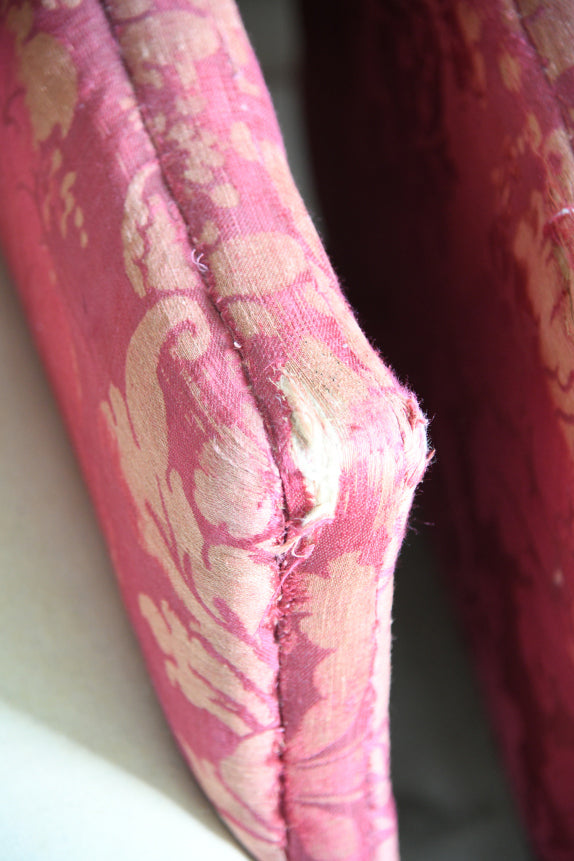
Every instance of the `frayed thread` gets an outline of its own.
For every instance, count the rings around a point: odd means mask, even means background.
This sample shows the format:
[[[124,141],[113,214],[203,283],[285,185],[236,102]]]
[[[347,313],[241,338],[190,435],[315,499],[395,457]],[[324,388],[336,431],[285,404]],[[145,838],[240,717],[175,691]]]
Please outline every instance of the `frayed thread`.
[[[208,266],[203,262],[204,254],[203,252],[199,252],[194,248],[191,253],[191,258],[192,262],[196,267],[200,273],[205,274],[208,270]]]

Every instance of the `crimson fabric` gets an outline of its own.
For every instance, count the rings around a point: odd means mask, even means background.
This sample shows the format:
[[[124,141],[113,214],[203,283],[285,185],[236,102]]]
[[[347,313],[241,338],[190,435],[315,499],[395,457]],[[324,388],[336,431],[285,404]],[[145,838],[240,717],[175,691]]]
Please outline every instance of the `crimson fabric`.
[[[227,824],[256,858],[354,861],[397,858],[396,821],[388,771],[388,702],[392,573],[416,485],[426,461],[425,422],[413,398],[374,354],[343,299],[323,249],[291,179],[271,103],[234,5],[226,0],[114,0],[103,6],[92,0],[54,0],[48,4],[11,2],[2,7],[0,34],[2,133],[0,171],[0,234],[94,498],[128,609],[162,703],[185,757]]]
[[[574,435],[574,357],[571,289],[574,245],[574,159],[571,145],[574,99],[573,4],[552,0],[512,3],[505,0],[418,0],[394,3],[341,1],[306,4],[309,122],[313,133],[317,170],[336,257],[359,313],[421,394],[430,414],[438,464],[429,505],[429,519],[437,523],[452,585],[526,824],[541,858],[558,861],[574,858]]]

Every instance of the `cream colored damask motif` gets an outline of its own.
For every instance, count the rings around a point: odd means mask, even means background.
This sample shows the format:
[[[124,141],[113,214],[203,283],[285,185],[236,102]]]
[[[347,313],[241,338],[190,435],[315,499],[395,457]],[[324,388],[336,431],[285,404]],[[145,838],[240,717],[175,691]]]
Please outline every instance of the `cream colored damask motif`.
[[[262,617],[254,614],[272,598],[272,572],[268,572],[268,593],[260,597],[255,606],[247,600],[238,609],[234,586],[237,570],[228,563],[238,554],[231,547],[227,556],[222,550],[211,549],[210,562],[216,565],[214,575],[203,561],[203,538],[193,511],[184,493],[180,474],[170,469],[165,406],[162,392],[156,376],[160,350],[169,332],[182,322],[203,326],[198,308],[189,300],[182,304],[178,296],[160,300],[146,315],[132,338],[126,362],[126,399],[115,386],[110,389],[109,399],[101,408],[107,424],[118,445],[123,472],[139,514],[139,531],[145,548],[160,563],[178,596],[199,623],[202,637],[219,648],[220,656],[206,655],[212,681],[220,677],[222,660],[228,655],[239,654],[252,665],[252,681],[255,686],[270,673],[268,666],[253,654],[251,649],[219,626],[216,613],[210,608],[216,580],[219,596],[243,616],[247,627],[256,630]],[[272,724],[273,716],[254,694],[246,690],[242,703],[259,723]],[[259,579],[261,567],[253,564],[248,553],[243,553],[242,568],[253,581],[264,588]],[[186,584],[183,572],[186,559],[191,563],[194,587],[202,597],[203,583],[207,584],[205,597],[199,602]],[[226,468],[225,458],[219,468]]]
[[[26,3],[11,8],[7,18],[8,26],[16,36],[16,45],[19,61],[19,74],[25,89],[27,105],[37,143],[45,141],[58,125],[64,138],[70,129],[77,101],[77,73],[69,52],[60,40],[46,33],[38,33],[28,40],[28,36],[33,22],[33,14],[31,4]]]
[[[516,147],[528,146],[548,163],[554,162],[561,166],[557,184],[545,198],[537,190],[531,193],[529,208],[522,217],[515,234],[513,248],[516,258],[523,263],[528,276],[527,286],[534,316],[539,322],[537,329],[542,361],[550,373],[549,384],[553,399],[559,412],[566,420],[562,422],[562,429],[574,456],[574,428],[568,416],[574,415],[574,391],[569,381],[574,370],[571,363],[571,345],[574,335],[572,254],[574,250],[559,225],[562,219],[571,220],[574,216],[570,203],[574,198],[574,160],[566,131],[559,128],[546,140],[541,139],[536,120],[533,116],[526,125],[524,133],[525,144],[518,140]],[[556,231],[548,230],[548,225],[555,224]],[[507,177],[507,182],[512,182],[511,177]]]
[[[319,694],[318,702],[307,711],[294,743],[303,761],[317,755],[317,739],[321,740],[324,750],[343,737],[350,727],[364,698],[370,680],[374,643],[371,633],[375,625],[377,571],[371,566],[361,565],[358,559],[359,553],[351,551],[328,562],[326,578],[315,576],[307,578],[307,616],[301,623],[301,629],[314,644],[326,650],[327,654],[315,671],[314,682]],[[342,803],[356,801],[362,790],[360,784],[344,798],[340,796],[340,787],[321,781],[321,769],[314,769],[309,775],[309,795],[316,801],[332,800],[337,796]],[[324,777],[330,777],[328,767]],[[353,601],[349,601],[349,594],[353,594]],[[365,611],[370,615],[365,619]]]
[[[33,11],[30,3],[12,6],[7,16],[7,24],[14,34],[18,61],[18,72],[25,94],[25,100],[37,148],[49,140],[53,134],[59,134],[59,143],[63,142],[70,132],[78,100],[78,87],[77,72],[68,48],[56,37],[43,32],[30,36],[33,23]],[[47,150],[43,158],[43,169],[38,176],[40,206],[45,229],[49,231],[55,226],[64,240],[72,235],[81,248],[87,247],[88,236],[84,223],[84,213],[76,198],[75,187],[77,172],[65,168],[61,147],[55,146]],[[58,8],[55,3],[46,8]],[[78,5],[72,2],[66,6]]]
[[[183,288],[197,277],[185,248],[177,240],[174,223],[164,197],[157,193],[144,200],[143,192],[146,182],[158,169],[153,165],[147,165],[138,172],[130,183],[125,203],[122,227],[122,240],[126,272],[137,295],[143,297],[146,293],[156,291],[167,292]],[[197,358],[203,353],[209,340],[209,331],[206,323],[202,329],[202,337],[198,339],[193,350]]]
[[[210,265],[215,277],[219,295],[243,295],[257,297],[289,287],[297,277],[306,271],[307,264],[301,244],[285,233],[275,232],[263,232],[231,239],[219,246],[210,257]],[[241,271],[241,278],[236,277]]]
[[[130,340],[125,367],[125,395],[113,384],[101,411],[120,456],[121,468],[136,508],[141,545],[156,561],[187,614],[185,620],[165,598],[158,604],[149,594],[139,594],[139,609],[165,659],[165,671],[170,681],[195,707],[209,711],[238,737],[237,748],[221,764],[199,761],[184,737],[188,756],[215,803],[248,843],[277,846],[282,837],[275,824],[278,788],[269,776],[269,786],[250,812],[246,782],[255,757],[262,776],[271,766],[280,743],[278,714],[274,694],[276,665],[263,657],[259,634],[276,591],[277,572],[270,545],[257,545],[256,538],[275,516],[280,483],[273,462],[260,441],[266,441],[259,416],[254,409],[243,409],[239,427],[218,426],[211,417],[200,375],[192,369],[205,358],[213,338],[220,339],[198,303],[190,297],[202,286],[196,269],[189,265],[174,226],[168,223],[164,199],[145,188],[155,172],[146,167],[132,181],[125,199],[123,236],[126,271],[138,297],[152,296],[156,301],[145,314]],[[225,542],[207,547],[196,513],[185,492],[180,474],[171,466],[166,404],[157,373],[165,344],[172,343],[171,356],[179,362],[195,404],[193,420],[206,437],[194,476],[196,509],[215,527],[225,526],[232,538],[252,540],[251,550]],[[231,384],[244,385],[239,367],[230,368],[223,344],[216,346]],[[245,635],[230,630],[221,606],[232,609]],[[282,858],[280,850],[269,850],[268,858]],[[256,561],[258,550],[271,561]]]
[[[548,383],[558,415],[562,417],[562,431],[574,456],[574,427],[570,418],[574,415],[574,388],[570,383],[574,370],[570,359],[574,328],[572,263],[574,250],[570,236],[574,210],[574,160],[569,130],[561,124],[549,134],[543,135],[535,110],[525,110],[521,132],[504,137],[500,161],[491,173],[491,181],[496,193],[497,214],[504,222],[517,186],[517,173],[520,160],[532,153],[545,165],[547,186],[544,191],[534,190],[514,232],[512,250],[527,276],[527,290],[537,328],[541,359],[548,372]],[[538,0],[505,0],[505,14],[508,25],[519,37],[530,39],[544,61],[544,75],[551,84],[574,63],[571,34],[574,23],[571,4],[558,0],[542,3]],[[481,55],[480,41],[483,27],[480,4],[461,3],[458,7],[459,19],[475,56]],[[502,49],[498,56],[498,71],[503,87],[512,94],[519,94],[524,84],[522,69],[517,59]]]
[[[233,830],[239,829],[242,838],[254,856],[262,861],[287,861],[283,847],[284,835],[279,829],[266,829],[261,821],[260,811],[268,806],[270,798],[275,797],[277,776],[275,767],[276,749],[274,733],[263,733],[241,741],[233,754],[222,761],[218,769],[209,759],[198,757],[184,739],[180,737],[180,743],[189,763],[209,797],[217,799],[221,807],[220,812]],[[246,806],[233,789],[244,785],[251,807]],[[253,763],[258,764],[254,770]]]
[[[191,3],[189,9],[165,11],[132,22],[139,14],[137,0],[118,0],[113,3],[114,14],[126,23],[120,38],[124,56],[136,83],[143,86],[150,85],[158,90],[168,87],[166,75],[176,74],[181,88],[180,94],[175,100],[168,119],[165,113],[148,119],[155,132],[164,136],[169,145],[184,156],[186,165],[184,174],[188,182],[210,186],[208,193],[216,206],[229,209],[239,205],[239,191],[224,170],[226,142],[201,126],[195,126],[191,120],[207,106],[198,81],[197,64],[211,57],[223,47],[231,64],[234,81],[241,91],[254,96],[262,94],[259,85],[248,79],[245,72],[250,56],[243,39],[241,21],[234,6],[228,2],[217,4]],[[215,16],[202,14],[203,10],[213,11],[214,5],[218,6]],[[249,134],[247,125],[239,132],[247,146],[245,130]]]
[[[51,11],[59,9],[73,9],[77,7],[86,0],[41,0],[43,7]]]
[[[480,14],[475,5],[466,1],[456,5],[455,10],[457,20],[460,27],[461,34],[466,44],[467,53],[467,60],[471,62],[472,74],[472,87],[475,93],[486,106],[487,85],[486,68],[486,62],[484,54],[479,45],[483,27]]]
[[[146,84],[159,88],[163,85],[162,69],[175,69],[183,86],[187,88],[196,83],[197,77],[194,63],[212,55],[219,48],[219,40],[211,19],[188,11],[166,11],[148,16],[127,26],[122,37],[122,46],[126,61],[132,70],[137,83]],[[117,2],[112,5],[120,18],[127,18],[137,14],[132,7],[132,2]],[[150,45],[150,49],[146,50],[146,45]]]
[[[515,0],[522,22],[536,46],[537,50],[545,65],[545,73],[551,82],[556,81],[563,72],[574,66],[574,21],[571,0]]]
[[[45,172],[41,180],[43,184],[41,206],[42,219],[45,229],[49,232],[55,226],[63,239],[73,235],[82,249],[88,245],[88,236],[85,227],[84,212],[77,200],[74,187],[77,179],[77,171],[66,171],[63,166],[62,150],[58,148],[53,150],[51,158],[47,163]]]

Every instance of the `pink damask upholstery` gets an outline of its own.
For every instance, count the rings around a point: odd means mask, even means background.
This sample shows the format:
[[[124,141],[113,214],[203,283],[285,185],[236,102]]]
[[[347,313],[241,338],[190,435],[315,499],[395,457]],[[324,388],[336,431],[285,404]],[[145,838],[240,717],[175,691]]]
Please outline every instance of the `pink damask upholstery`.
[[[0,162],[1,238],[98,510],[123,593],[165,713],[196,776],[232,830],[257,859],[395,859],[396,825],[388,771],[388,697],[392,574],[413,494],[426,460],[425,423],[412,396],[401,388],[370,347],[345,303],[319,239],[294,187],[266,88],[233,4],[227,0],[116,0],[103,6],[93,0],[54,0],[48,3],[9,2],[3,6],[0,33],[1,158]]]
[[[317,166],[342,269],[352,285],[351,297],[400,367],[416,385],[433,420],[433,438],[439,454],[430,520],[438,524],[451,580],[524,819],[540,858],[561,861],[574,858],[574,368],[572,275],[574,268],[574,42],[574,5],[564,0],[425,0],[393,4],[347,1],[304,4],[309,27],[310,111],[318,153]],[[381,290],[377,267],[383,248],[389,281],[400,288]]]

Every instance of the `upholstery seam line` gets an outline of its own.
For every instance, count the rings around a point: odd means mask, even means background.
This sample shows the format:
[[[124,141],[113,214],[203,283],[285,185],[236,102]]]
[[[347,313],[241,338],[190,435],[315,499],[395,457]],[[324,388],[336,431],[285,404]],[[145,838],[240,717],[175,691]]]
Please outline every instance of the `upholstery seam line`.
[[[248,371],[242,351],[234,346],[237,340],[233,329],[225,319],[212,295],[210,284],[201,267],[197,267],[198,275],[204,287],[205,295],[219,317],[223,330],[231,337],[235,352],[239,355],[240,363],[245,381],[261,420],[269,449],[281,483],[283,527],[280,531],[278,549],[285,545],[290,528],[292,524],[288,517],[287,495],[284,480],[277,455],[277,448],[272,430],[272,423],[267,419],[256,394],[256,389]],[[288,836],[289,824],[287,820],[285,805],[286,787],[286,770],[283,758],[285,730],[281,692],[281,639],[279,631],[279,620],[285,616],[285,612],[280,609],[283,595],[283,583],[282,566],[286,556],[280,561],[281,553],[275,555],[278,584],[278,595],[275,603],[278,609],[278,617],[274,624],[274,637],[277,647],[277,662],[278,668],[276,676],[277,703],[279,723],[277,730],[279,734],[280,746],[277,756],[279,765],[278,786],[278,810],[282,823],[284,833],[283,850],[288,859]],[[113,42],[116,47],[120,64],[134,97],[135,106],[142,124],[142,129],[153,151],[165,193],[175,206],[186,230],[188,247],[193,251],[193,244],[188,220],[163,168],[160,152],[146,121],[131,73],[123,54],[122,48],[116,33],[111,13],[106,0],[97,0],[107,24]]]

